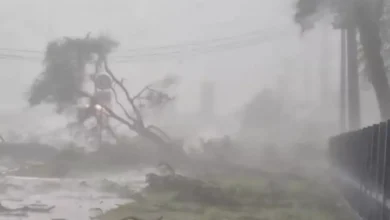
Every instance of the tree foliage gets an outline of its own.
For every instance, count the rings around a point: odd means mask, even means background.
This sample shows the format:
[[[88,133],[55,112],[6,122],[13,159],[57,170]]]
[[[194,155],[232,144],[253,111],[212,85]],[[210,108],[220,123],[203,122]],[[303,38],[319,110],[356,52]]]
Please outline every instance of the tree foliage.
[[[94,117],[97,122],[103,118],[110,118],[116,120],[141,136],[149,139],[160,145],[168,146],[171,141],[169,137],[160,129],[153,125],[146,124],[142,112],[145,107],[154,108],[163,105],[174,98],[166,94],[163,90],[176,83],[178,78],[171,76],[145,86],[140,92],[132,96],[124,84],[124,79],[120,79],[110,70],[107,60],[107,56],[118,46],[118,42],[106,36],[92,37],[88,35],[84,38],[72,38],[66,37],[56,41],[51,42],[47,45],[44,62],[44,70],[35,80],[30,88],[29,99],[28,99],[30,106],[34,106],[44,103],[55,104],[57,108],[57,112],[60,113],[67,109],[76,107],[77,113],[77,121],[69,125],[70,129],[83,125],[87,119]],[[85,81],[92,78],[86,75],[86,68],[88,64],[95,65],[96,75],[102,66],[112,81],[111,91],[114,95],[115,103],[122,111],[122,115],[100,101],[94,95],[83,88]],[[78,106],[80,98],[88,98],[89,104],[85,107]],[[112,136],[116,135],[106,119],[107,123],[103,126]],[[121,102],[118,97],[118,92],[123,92],[126,102]]]
[[[92,37],[88,36],[84,38],[70,38],[66,37],[62,39],[53,41],[47,44],[44,61],[44,70],[35,80],[31,86],[30,89],[28,101],[31,106],[35,106],[44,103],[55,104],[59,113],[68,107],[76,104],[81,95],[79,92],[82,88],[86,80],[85,71],[87,64],[93,61],[97,58],[98,62],[101,62],[103,58],[107,56],[112,50],[118,46],[117,42],[106,36]]]

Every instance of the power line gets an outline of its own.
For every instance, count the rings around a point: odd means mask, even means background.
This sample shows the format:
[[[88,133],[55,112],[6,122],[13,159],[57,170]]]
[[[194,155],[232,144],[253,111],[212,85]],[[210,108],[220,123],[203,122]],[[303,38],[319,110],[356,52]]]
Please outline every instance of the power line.
[[[220,52],[232,50],[245,48],[258,45],[269,41],[262,38],[258,38],[254,39],[251,39],[246,41],[238,42],[233,42],[225,44],[215,45],[205,48],[198,48],[186,51],[176,51],[168,53],[159,53],[149,54],[145,56],[127,56],[126,59],[116,61],[119,63],[124,63],[136,60],[142,60],[142,58],[147,61],[154,57],[154,58],[158,59],[165,58],[174,58],[181,57],[187,55],[207,54],[215,52]]]
[[[183,47],[193,47],[216,43],[221,42],[232,40],[236,40],[241,39],[247,37],[251,37],[262,36],[268,33],[271,33],[276,31],[279,32],[282,30],[285,32],[286,28],[278,28],[272,27],[274,28],[261,29],[252,31],[234,36],[216,38],[208,39],[210,40],[194,41],[190,41],[185,43],[175,44],[171,44],[167,45],[150,47],[136,48],[130,49],[123,51],[119,51],[116,53],[121,53],[125,52],[126,53],[128,52],[133,53],[141,51],[167,50]],[[27,49],[20,49],[4,48],[0,48],[0,51],[13,52],[29,53],[36,54],[44,54],[44,51]]]
[[[256,30],[248,32],[248,33],[241,34],[234,36],[216,38],[208,39],[210,40],[195,41],[177,44],[172,44],[168,45],[151,47],[137,48],[127,50],[127,52],[132,52],[146,50],[163,50],[175,48],[180,47],[199,46],[207,44],[226,41],[233,40],[241,39],[247,37],[254,37],[263,35],[267,33],[276,32],[274,31],[280,32],[280,30],[287,30],[284,28],[277,28],[277,30],[274,26],[273,28],[261,29]]]
[[[249,33],[240,35],[233,37],[217,38],[206,41],[201,41],[184,44],[180,44],[165,46],[140,48],[127,50],[133,52],[128,55],[118,55],[118,53],[114,53],[112,57],[114,62],[124,63],[136,60],[150,60],[150,58],[174,58],[178,56],[200,54],[223,51],[242,48],[252,46],[271,41],[282,36],[287,37],[291,32],[285,29],[281,30],[275,33],[270,33],[270,30],[257,31],[253,31]],[[33,54],[42,54],[42,52],[31,50],[0,48],[0,52],[3,51],[25,53],[25,55],[18,55],[6,53],[0,53],[0,59],[19,60],[26,60],[35,61],[42,60],[43,57],[29,56]],[[143,51],[147,53],[136,53]],[[162,49],[166,51],[157,51]],[[27,57],[26,54],[30,54]],[[175,50],[172,49],[178,48]],[[171,49],[171,51],[167,50]]]
[[[281,30],[276,33],[259,35],[247,39],[237,38],[236,40],[232,41],[221,42],[217,44],[216,43],[206,46],[189,47],[173,51],[169,51],[157,53],[158,52],[143,54],[135,54],[128,56],[114,56],[117,58],[128,58],[123,60],[125,61],[132,60],[139,58],[146,57],[173,56],[187,54],[192,55],[197,54],[201,54],[213,52],[217,52],[235,49],[238,49],[250,46],[253,46],[272,41],[273,40],[278,39],[283,36],[286,37],[291,36],[286,34],[291,31],[285,30]]]

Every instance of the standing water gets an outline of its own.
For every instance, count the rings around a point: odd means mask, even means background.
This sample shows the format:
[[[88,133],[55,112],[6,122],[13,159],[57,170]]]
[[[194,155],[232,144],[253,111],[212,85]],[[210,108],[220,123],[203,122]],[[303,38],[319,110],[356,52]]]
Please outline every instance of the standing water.
[[[133,171],[122,173],[109,175],[105,174],[96,175],[86,178],[43,178],[31,177],[9,176],[4,177],[3,184],[8,187],[0,194],[1,205],[5,207],[14,209],[33,204],[40,204],[38,206],[45,204],[49,206],[56,206],[49,212],[34,212],[28,211],[26,216],[2,216],[0,211],[0,220],[7,219],[49,220],[54,219],[80,220],[89,219],[91,215],[96,215],[97,211],[103,212],[132,201],[129,199],[124,199],[114,192],[108,192],[101,187],[103,182],[107,182],[124,185],[128,186],[131,190],[140,190],[145,184],[144,177],[148,170],[142,171]]]

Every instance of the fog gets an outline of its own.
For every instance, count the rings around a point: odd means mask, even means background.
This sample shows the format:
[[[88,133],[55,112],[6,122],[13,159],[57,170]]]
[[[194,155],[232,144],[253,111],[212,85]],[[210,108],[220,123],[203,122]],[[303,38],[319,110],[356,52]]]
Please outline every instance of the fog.
[[[25,58],[16,60],[5,58],[0,61],[2,71],[0,83],[3,91],[0,95],[2,103],[1,114],[2,130],[19,130],[21,121],[29,121],[28,126],[22,127],[32,132],[49,127],[55,129],[65,122],[62,118],[51,113],[50,107],[35,109],[26,109],[25,94],[33,79],[42,69],[40,60],[47,41],[64,36],[83,36],[90,31],[94,34],[106,33],[120,42],[120,46],[113,56],[128,57],[122,62],[111,62],[111,67],[118,76],[127,79],[127,84],[132,90],[136,91],[149,82],[169,74],[180,75],[180,84],[175,92],[177,97],[176,108],[180,114],[187,115],[186,120],[196,120],[191,118],[199,108],[201,84],[205,81],[215,82],[215,110],[217,116],[227,118],[235,124],[236,113],[257,93],[266,88],[275,88],[284,93],[284,99],[297,104],[308,103],[308,111],[316,111],[330,120],[338,120],[336,106],[319,107],[321,94],[320,73],[326,71],[328,100],[337,100],[339,61],[339,33],[328,26],[324,28],[320,25],[314,30],[302,36],[297,25],[293,23],[292,17],[294,12],[293,2],[279,1],[268,2],[252,0],[238,1],[215,0],[211,1],[175,0],[163,1],[126,1],[116,0],[109,3],[105,1],[47,1],[41,0],[33,2],[18,0],[8,2],[1,8],[2,20],[2,48],[23,50],[17,54]],[[219,47],[192,52],[190,44],[224,38],[235,37],[235,42],[242,43],[230,48]],[[369,109],[363,111],[363,121],[367,125],[376,120],[377,113]],[[252,36],[259,40],[252,42],[247,35],[256,31]],[[159,48],[167,45],[180,45],[165,49]],[[8,55],[7,49],[2,52]],[[34,121],[38,116],[40,121]]]
[[[328,137],[340,133],[340,31],[332,28],[328,18],[324,18],[305,34],[294,21],[295,1],[277,0],[110,0],[6,0],[0,8],[0,134],[5,140],[0,148],[0,197],[3,201],[18,198],[24,202],[36,200],[53,203],[57,207],[50,217],[71,217],[86,220],[88,209],[104,211],[104,219],[120,220],[115,214],[117,206],[140,202],[139,193],[148,188],[176,190],[183,204],[192,196],[202,205],[202,213],[217,212],[208,210],[209,206],[245,204],[249,207],[266,206],[258,201],[267,194],[255,194],[263,190],[272,192],[271,200],[285,200],[304,209],[312,209],[306,200],[310,195],[339,208],[339,196],[322,198],[335,193],[328,186],[326,153]],[[91,142],[71,131],[71,123],[78,125],[74,112],[58,114],[54,105],[46,103],[31,107],[28,100],[31,86],[45,67],[43,62],[48,43],[66,37],[70,39],[88,39],[104,35],[118,41],[120,45],[106,58],[110,69],[132,95],[136,94],[147,85],[172,76],[176,81],[160,91],[174,98],[163,107],[145,109],[141,121],[132,106],[136,118],[131,125],[113,120],[111,139],[106,141],[102,133]],[[362,127],[378,122],[380,118],[372,86],[366,80],[361,80],[361,109]],[[94,98],[89,97],[88,108],[95,112],[107,110],[103,105],[94,104]],[[131,122],[132,118],[121,111],[120,105],[113,104],[111,110]],[[85,69],[85,73],[93,75],[99,54],[96,63],[90,62]],[[150,131],[149,125],[156,125],[164,134],[159,136]],[[131,104],[123,92],[118,92],[119,102]],[[191,185],[200,196],[188,195],[189,187],[181,185]],[[289,198],[280,199],[280,193],[292,189],[298,194],[281,193]],[[256,183],[256,189],[246,189],[248,183]],[[34,209],[24,205],[20,210],[29,212]],[[91,82],[82,89],[90,90],[95,85]],[[319,203],[320,210],[328,210],[323,203]],[[162,174],[161,166],[168,170],[168,175]],[[215,191],[220,198],[209,198]],[[3,210],[4,203],[0,202],[0,216]],[[74,215],[66,216],[69,208]],[[247,182],[233,182],[244,178]],[[233,181],[232,187],[224,186]],[[209,181],[216,185],[207,186]]]

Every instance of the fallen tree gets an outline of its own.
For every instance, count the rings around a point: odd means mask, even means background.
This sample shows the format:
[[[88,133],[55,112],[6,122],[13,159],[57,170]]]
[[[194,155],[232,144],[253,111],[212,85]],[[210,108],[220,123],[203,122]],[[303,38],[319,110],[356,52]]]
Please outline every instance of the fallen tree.
[[[129,130],[139,135],[152,141],[165,149],[172,149],[172,140],[165,132],[156,126],[145,123],[143,112],[145,108],[151,108],[162,107],[168,102],[174,99],[166,93],[161,88],[166,88],[176,83],[176,79],[171,77],[152,83],[146,86],[140,91],[132,96],[124,84],[124,80],[117,77],[109,67],[108,60],[108,56],[119,44],[107,36],[91,37],[88,35],[84,38],[74,38],[66,37],[48,43],[45,54],[44,65],[44,69],[41,74],[37,77],[31,86],[28,99],[30,106],[36,106],[43,103],[55,104],[57,113],[61,114],[69,112],[72,110],[77,110],[77,122],[70,124],[72,128],[83,124],[88,118],[94,118],[98,121],[97,113],[102,113],[106,116],[115,120],[126,126]],[[114,95],[115,103],[122,110],[122,115],[109,106],[97,99],[92,93],[84,89],[84,85],[88,78],[93,79],[98,73],[102,66],[112,81],[111,90]],[[92,74],[86,73],[86,66],[91,63],[95,66],[96,72]],[[123,92],[127,102],[126,105],[119,101],[118,92]],[[87,98],[89,104],[85,107],[80,107],[79,103],[82,98]],[[105,127],[113,137],[116,138],[116,134],[109,124]]]

